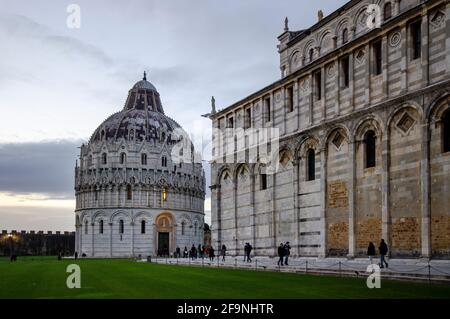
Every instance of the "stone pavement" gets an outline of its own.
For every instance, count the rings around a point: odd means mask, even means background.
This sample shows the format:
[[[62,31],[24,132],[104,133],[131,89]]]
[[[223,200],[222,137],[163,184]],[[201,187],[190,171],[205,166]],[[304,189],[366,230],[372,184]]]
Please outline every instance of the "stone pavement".
[[[198,258],[193,260],[189,258],[172,258],[152,257],[150,261],[158,264],[187,265],[201,267],[248,269],[260,271],[272,271],[302,273],[339,275],[344,276],[366,276],[370,273],[366,272],[369,260],[365,258],[357,258],[353,259],[341,258],[319,258],[313,257],[289,258],[289,265],[280,267],[277,264],[278,258],[261,257],[252,257],[252,262],[244,262],[243,256],[227,256],[225,262],[217,258],[212,262],[207,258]],[[450,260],[431,260],[431,261],[419,259],[388,259],[389,268],[381,269],[381,275],[388,278],[397,279],[426,280],[445,282],[450,283]],[[378,263],[379,259],[374,259],[373,263]],[[145,262],[147,260],[143,259],[139,261]]]

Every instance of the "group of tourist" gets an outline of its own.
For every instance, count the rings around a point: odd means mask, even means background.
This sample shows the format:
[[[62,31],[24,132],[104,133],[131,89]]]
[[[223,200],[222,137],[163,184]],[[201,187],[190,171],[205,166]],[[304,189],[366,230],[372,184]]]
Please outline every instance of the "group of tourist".
[[[278,263],[278,266],[288,265],[288,261],[291,247],[289,241],[285,242],[287,243],[280,243],[279,247],[278,248],[278,253],[279,259],[277,265]]]
[[[215,256],[215,251],[213,247],[210,247],[198,245],[196,248],[194,244],[193,244],[189,250],[186,246],[184,247],[183,254],[182,258],[189,258],[192,260],[199,258],[208,258],[211,260],[209,261],[214,261]],[[220,256],[222,256],[222,261],[225,261],[226,251],[227,250],[225,245],[222,245],[221,249],[220,250]],[[181,258],[181,251],[180,247],[177,247],[175,252],[174,257],[179,258]]]

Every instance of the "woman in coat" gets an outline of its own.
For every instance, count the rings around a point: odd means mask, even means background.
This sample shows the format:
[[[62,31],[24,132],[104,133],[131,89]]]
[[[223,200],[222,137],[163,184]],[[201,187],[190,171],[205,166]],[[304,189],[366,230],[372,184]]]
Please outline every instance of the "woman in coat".
[[[368,247],[367,254],[369,256],[370,264],[374,263],[372,262],[374,255],[375,257],[376,250],[374,245],[373,242],[370,242]]]

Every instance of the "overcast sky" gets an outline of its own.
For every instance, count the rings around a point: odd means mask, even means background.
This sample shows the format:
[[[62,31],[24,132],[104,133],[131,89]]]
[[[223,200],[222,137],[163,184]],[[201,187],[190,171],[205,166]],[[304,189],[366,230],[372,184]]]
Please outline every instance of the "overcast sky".
[[[316,22],[319,8],[327,15],[344,4],[344,0],[289,1],[261,0],[183,0],[140,1],[126,0],[46,1],[0,0],[0,229],[35,230],[74,230],[74,212],[73,168],[79,151],[77,147],[86,140],[106,117],[122,108],[128,91],[146,69],[148,79],[159,91],[166,114],[172,117],[188,131],[198,135],[210,128],[210,121],[199,116],[209,111],[211,95],[215,95],[217,108],[223,108],[280,78],[277,38],[283,31],[285,15],[289,17],[290,30],[307,28]],[[67,5],[77,3],[81,9],[81,27],[73,29],[67,27]],[[205,207],[208,222],[210,202],[208,197]]]

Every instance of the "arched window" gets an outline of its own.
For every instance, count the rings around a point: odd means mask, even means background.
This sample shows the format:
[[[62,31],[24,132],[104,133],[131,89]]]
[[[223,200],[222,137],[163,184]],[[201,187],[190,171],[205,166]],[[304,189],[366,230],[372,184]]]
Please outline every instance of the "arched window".
[[[119,234],[123,234],[124,232],[124,222],[123,220],[119,220]]]
[[[385,4],[384,9],[384,20],[387,20],[391,18],[392,14],[392,6],[390,2],[389,2]]]
[[[127,192],[127,200],[132,200],[132,187],[131,185],[127,185],[127,190],[126,188]]]
[[[313,149],[309,149],[307,153],[307,181],[311,181],[315,180],[315,153]]]
[[[106,153],[102,153],[102,164],[107,164],[107,154]]]
[[[198,226],[196,221],[194,224],[194,233],[195,237],[197,234],[197,230]]]
[[[102,234],[103,234],[104,230],[104,224],[103,220],[100,220],[99,223],[99,233]]]
[[[450,110],[447,110],[443,117],[443,151],[446,152],[450,152]]]
[[[365,164],[366,168],[375,167],[376,165],[376,137],[374,131],[368,131],[365,135],[364,144],[365,142]]]
[[[348,42],[348,30],[346,27],[342,32],[342,43],[344,44]]]
[[[126,162],[126,155],[125,153],[121,153],[120,158],[120,162],[121,164],[125,164]]]
[[[181,235],[185,235],[185,223],[184,220],[181,224]]]
[[[309,61],[311,62],[313,60],[314,54],[314,50],[312,47],[309,51]]]
[[[141,164],[143,165],[147,165],[147,154],[143,153],[142,155],[141,153]]]
[[[88,232],[88,221],[85,221],[85,233],[87,236]]]
[[[161,163],[162,167],[167,167],[167,159],[164,155],[161,159]]]
[[[147,221],[143,220],[141,222],[141,234],[145,234],[146,232],[146,222]]]

